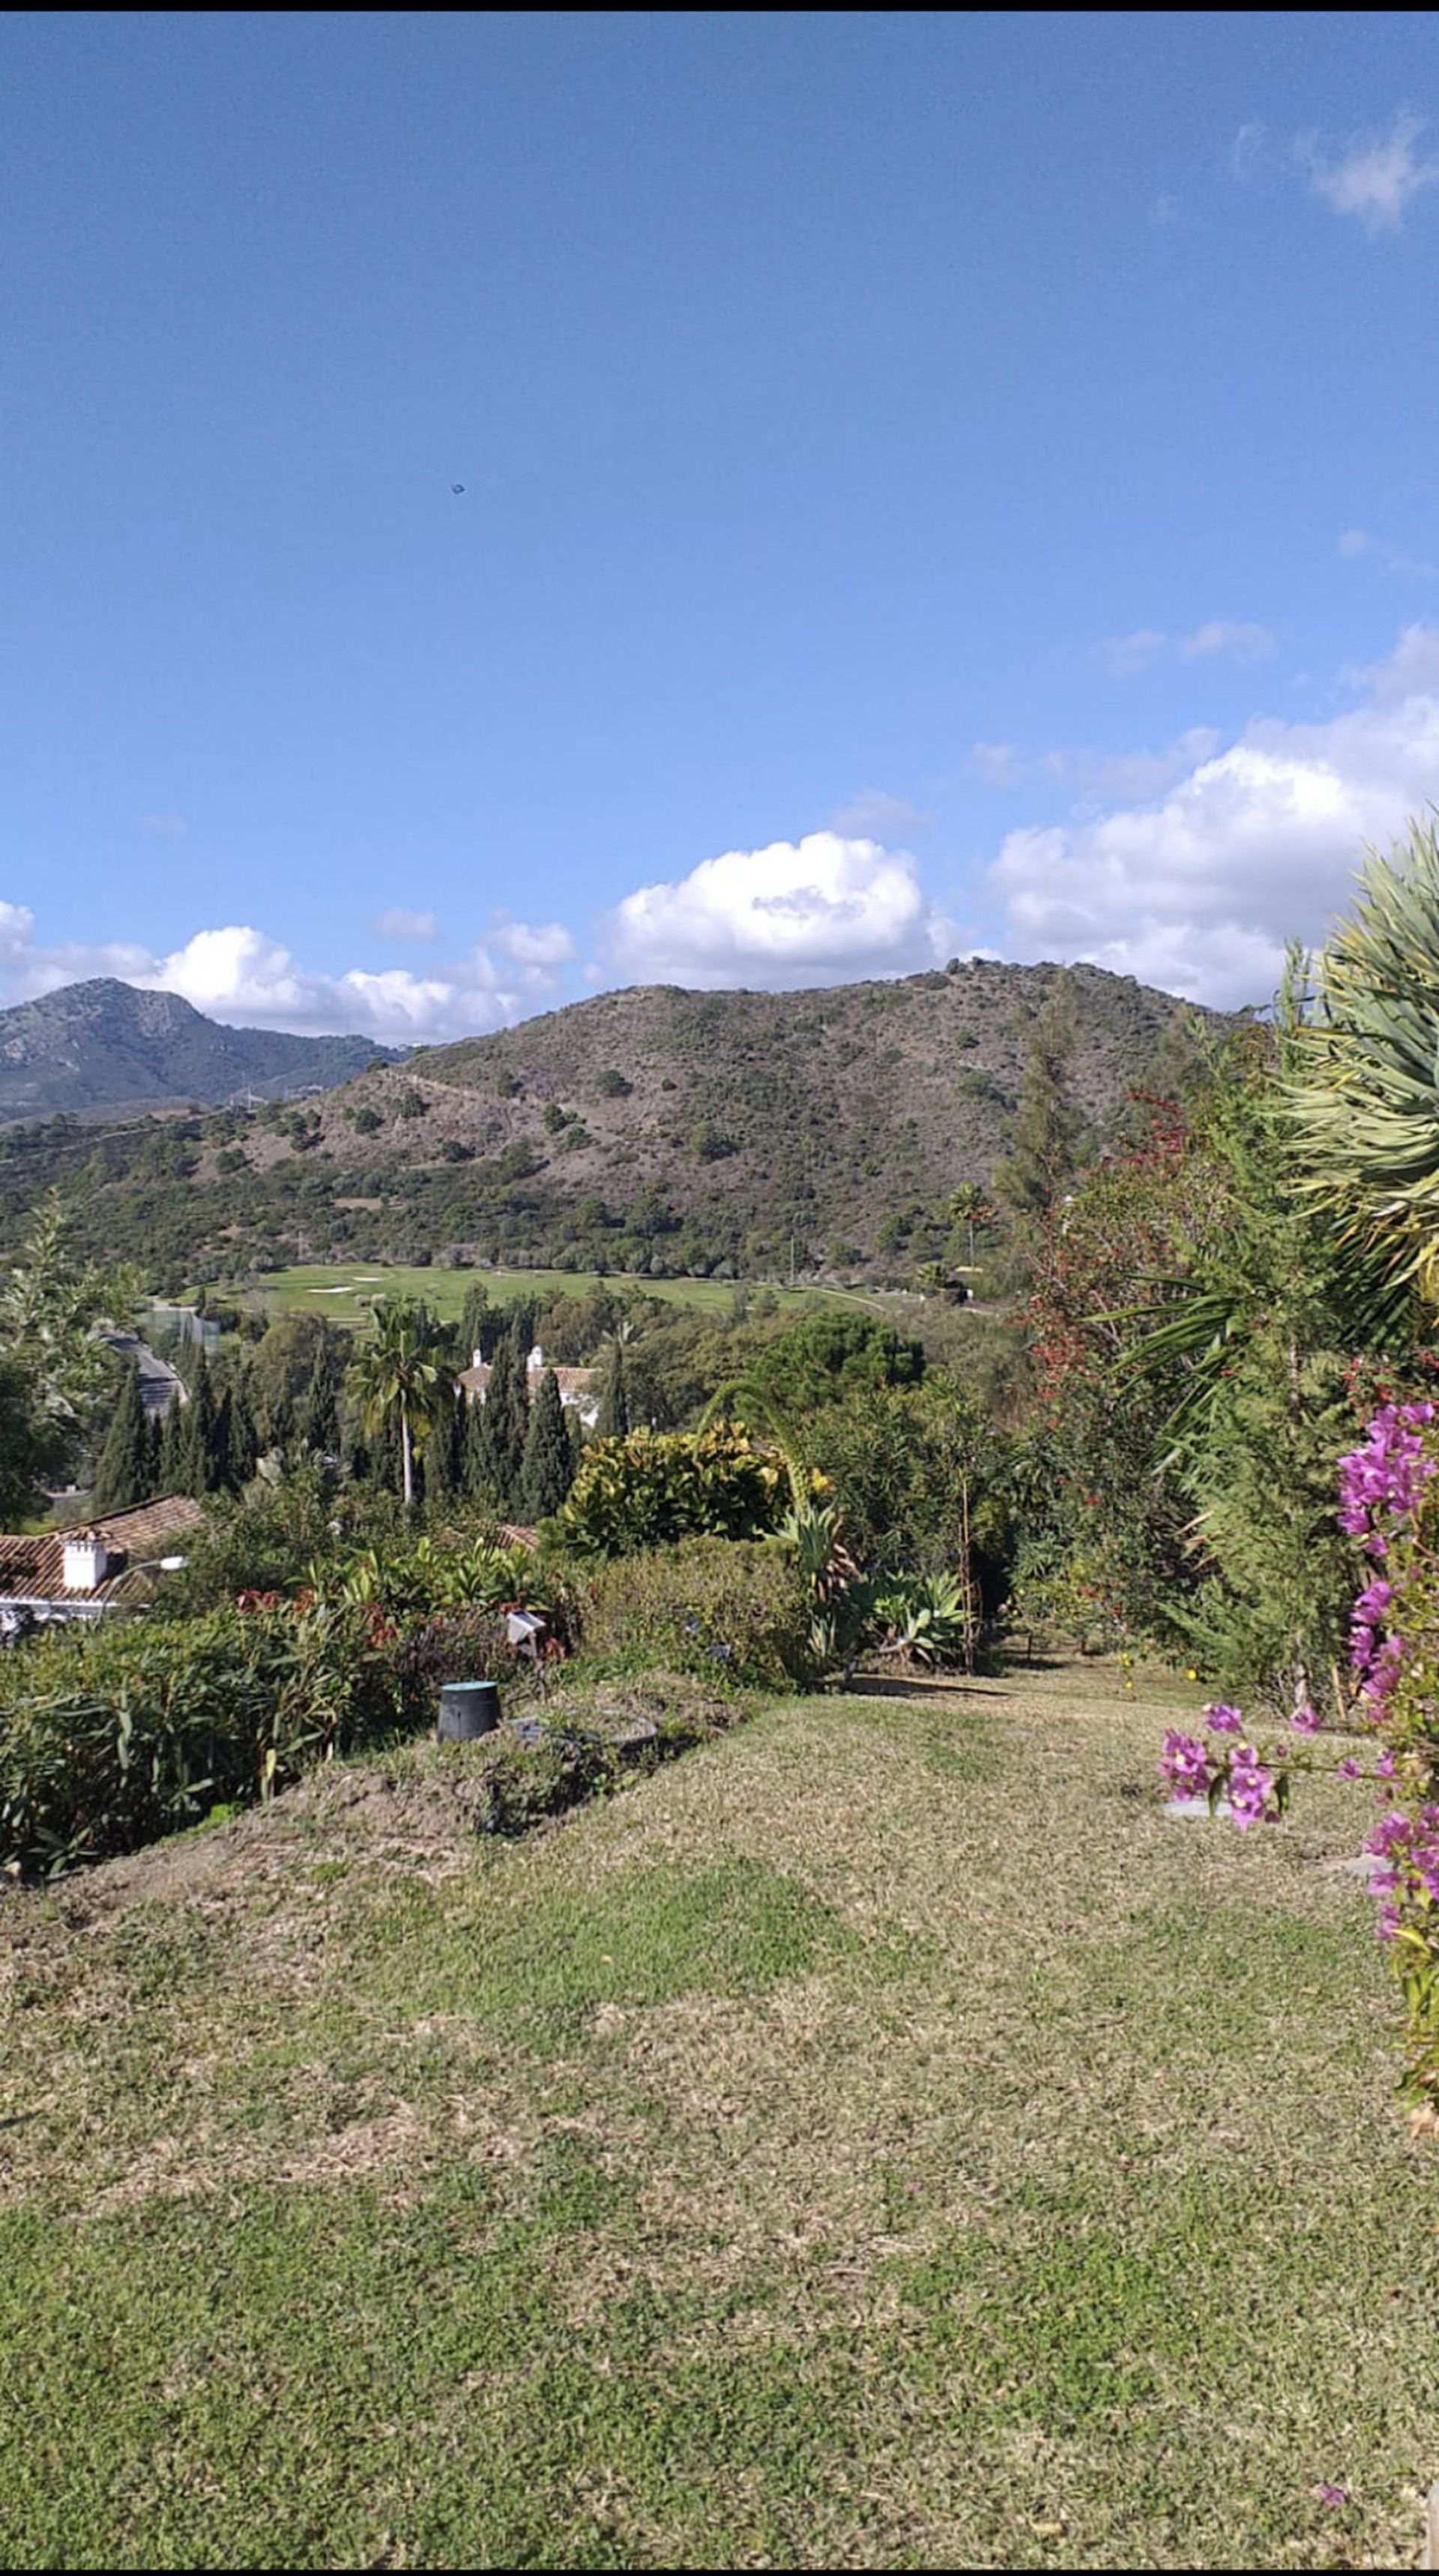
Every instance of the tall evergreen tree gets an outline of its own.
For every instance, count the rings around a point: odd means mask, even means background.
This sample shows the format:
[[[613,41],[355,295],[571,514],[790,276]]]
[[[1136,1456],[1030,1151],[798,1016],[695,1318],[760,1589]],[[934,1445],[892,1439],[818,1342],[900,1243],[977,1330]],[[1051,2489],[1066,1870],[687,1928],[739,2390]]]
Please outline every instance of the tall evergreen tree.
[[[188,1408],[184,1491],[199,1498],[221,1489],[226,1463],[221,1451],[221,1429],[215,1388],[205,1351],[202,1347],[195,1362]]]
[[[295,1428],[298,1439],[309,1449],[325,1456],[339,1452],[341,1440],[340,1413],[345,1364],[343,1354],[327,1342],[317,1349],[308,1384],[296,1414]]]
[[[605,1438],[624,1438],[630,1429],[630,1415],[626,1377],[624,1340],[618,1331],[607,1344],[603,1362],[599,1406],[596,1427],[597,1436]]]
[[[427,1499],[433,1503],[451,1503],[463,1493],[463,1444],[465,1400],[461,1389],[447,1406],[437,1412],[425,1447],[423,1464]]]
[[[479,1438],[478,1479],[482,1494],[496,1511],[509,1515],[519,1508],[528,1412],[524,1356],[508,1331],[496,1344],[483,1404]]]
[[[485,1408],[476,1397],[467,1397],[462,1408],[462,1419],[459,1435],[459,1489],[467,1501],[487,1505],[490,1501],[486,1481],[488,1458],[484,1421]]]
[[[487,1335],[493,1334],[498,1320],[490,1304],[487,1289],[481,1281],[474,1281],[467,1287],[461,1314],[459,1330],[463,1352],[462,1367],[471,1365],[475,1352],[485,1350]]]
[[[187,1491],[189,1434],[188,1427],[189,1405],[178,1390],[172,1392],[161,1429],[158,1465],[160,1493],[170,1495]]]
[[[574,1459],[564,1417],[564,1409],[554,1368],[545,1368],[531,1409],[522,1465],[521,1502],[527,1518],[534,1522],[559,1510],[573,1481]]]
[[[236,1375],[228,1392],[231,1410],[229,1428],[229,1477],[232,1490],[240,1492],[255,1476],[259,1454],[259,1438],[244,1376]]]
[[[93,1499],[95,1512],[104,1514],[126,1509],[144,1500],[148,1492],[149,1444],[139,1369],[132,1361],[124,1367],[119,1394],[97,1465]]]

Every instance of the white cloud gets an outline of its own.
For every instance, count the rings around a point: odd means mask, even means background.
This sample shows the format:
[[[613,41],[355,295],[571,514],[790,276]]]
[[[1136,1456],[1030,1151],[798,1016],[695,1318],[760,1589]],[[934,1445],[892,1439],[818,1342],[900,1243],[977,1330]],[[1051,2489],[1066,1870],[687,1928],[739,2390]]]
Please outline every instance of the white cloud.
[[[1388,136],[1361,138],[1334,160],[1321,153],[1316,136],[1301,137],[1294,148],[1301,163],[1308,171],[1312,187],[1337,213],[1355,215],[1371,233],[1400,227],[1406,208],[1419,193],[1439,180],[1439,160],[1419,158],[1415,149],[1429,122],[1401,109]]]
[[[606,944],[613,964],[634,980],[713,988],[753,985],[782,988],[909,972],[930,965],[953,944],[953,931],[922,891],[912,855],[871,840],[824,831],[757,850],[727,852],[700,864],[680,882],[644,886],[624,899],[608,918]]]
[[[1351,528],[1341,533],[1336,549],[1340,556],[1349,559],[1369,558],[1377,561],[1389,572],[1401,577],[1432,579],[1436,568],[1430,561],[1407,555],[1384,539],[1358,528]]]
[[[315,1033],[356,1032],[387,1042],[433,1043],[511,1024],[554,992],[557,978],[549,958],[512,956],[500,965],[484,943],[425,977],[406,970],[322,972],[304,967],[285,946],[254,926],[234,924],[198,930],[178,949],[160,958],[132,942],[45,947],[36,940],[34,916],[28,907],[0,901],[0,1003],[20,1001],[93,976],[113,976],[142,988],[176,992],[205,1014],[226,1023]],[[553,927],[533,936],[553,954],[568,935]]]
[[[187,836],[188,827],[185,817],[177,812],[166,810],[141,814],[138,818],[141,827],[158,837],[176,839]]]
[[[1416,624],[1381,665],[1350,675],[1359,702],[1324,724],[1255,721],[1229,748],[1205,752],[1164,794],[1067,825],[1011,832],[990,874],[1008,914],[1012,947],[1029,956],[1081,957],[1217,1004],[1264,1000],[1277,980],[1286,937],[1315,940],[1345,902],[1366,841],[1383,845],[1401,834],[1409,817],[1439,799],[1439,631]]]
[[[489,945],[519,965],[545,974],[574,959],[577,952],[572,935],[564,925],[557,923],[533,926],[501,916],[489,936]]]
[[[1266,130],[1262,122],[1249,121],[1239,127],[1230,148],[1229,163],[1231,173],[1236,180],[1246,182],[1252,178],[1265,154]]]
[[[1098,658],[1114,673],[1121,676],[1150,667],[1171,655],[1183,661],[1224,656],[1248,663],[1271,657],[1277,646],[1272,632],[1261,623],[1209,619],[1187,633],[1172,635],[1162,630],[1139,628],[1124,636],[1104,640],[1096,649]]]
[[[436,937],[436,915],[431,911],[417,911],[402,907],[391,907],[375,917],[372,927],[378,937],[396,940],[430,941]]]

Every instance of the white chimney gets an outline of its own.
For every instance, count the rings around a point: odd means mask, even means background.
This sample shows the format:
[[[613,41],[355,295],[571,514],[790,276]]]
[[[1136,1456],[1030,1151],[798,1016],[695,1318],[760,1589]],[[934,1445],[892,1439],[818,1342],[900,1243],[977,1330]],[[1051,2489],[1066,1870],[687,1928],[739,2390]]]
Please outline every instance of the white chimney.
[[[109,1552],[102,1539],[93,1531],[81,1530],[65,1538],[63,1545],[63,1588],[70,1591],[89,1592],[96,1590],[106,1577],[110,1562]]]
[[[530,1351],[527,1364],[527,1373],[541,1373],[545,1365],[544,1355],[542,1347],[537,1343]]]

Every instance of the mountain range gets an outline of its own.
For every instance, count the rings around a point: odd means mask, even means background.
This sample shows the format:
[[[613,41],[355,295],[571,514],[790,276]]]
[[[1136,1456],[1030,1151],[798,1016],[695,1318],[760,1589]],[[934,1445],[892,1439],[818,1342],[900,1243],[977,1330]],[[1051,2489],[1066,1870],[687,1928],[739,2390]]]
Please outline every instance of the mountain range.
[[[252,1093],[258,1099],[281,1099],[300,1090],[331,1087],[371,1065],[396,1061],[403,1052],[358,1036],[305,1036],[220,1025],[171,993],[138,990],[112,977],[73,984],[0,1012],[0,1121],[42,1118],[56,1113],[115,1112],[144,1107],[215,1106]]]

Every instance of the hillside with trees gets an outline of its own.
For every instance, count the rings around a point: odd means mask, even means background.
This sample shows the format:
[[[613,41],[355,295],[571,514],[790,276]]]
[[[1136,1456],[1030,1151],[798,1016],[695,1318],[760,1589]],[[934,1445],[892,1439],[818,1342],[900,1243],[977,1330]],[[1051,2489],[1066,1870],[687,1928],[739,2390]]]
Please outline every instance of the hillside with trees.
[[[1069,1154],[1099,1152],[1129,1131],[1135,1091],[1171,1092],[1194,1053],[1193,1026],[1223,1024],[1160,993],[1094,968],[1019,967],[974,958],[907,979],[792,993],[689,992],[665,986],[605,994],[488,1037],[375,1066],[317,1100],[185,1119],[138,1119],[96,1133],[56,1119],[0,1137],[0,1220],[13,1235],[52,1183],[73,1203],[80,1240],[158,1262],[174,1278],[221,1277],[289,1258],[494,1261],[664,1275],[855,1277],[908,1282],[925,1263],[949,1270],[972,1261],[975,1200],[1039,1114],[1047,1083]]]

